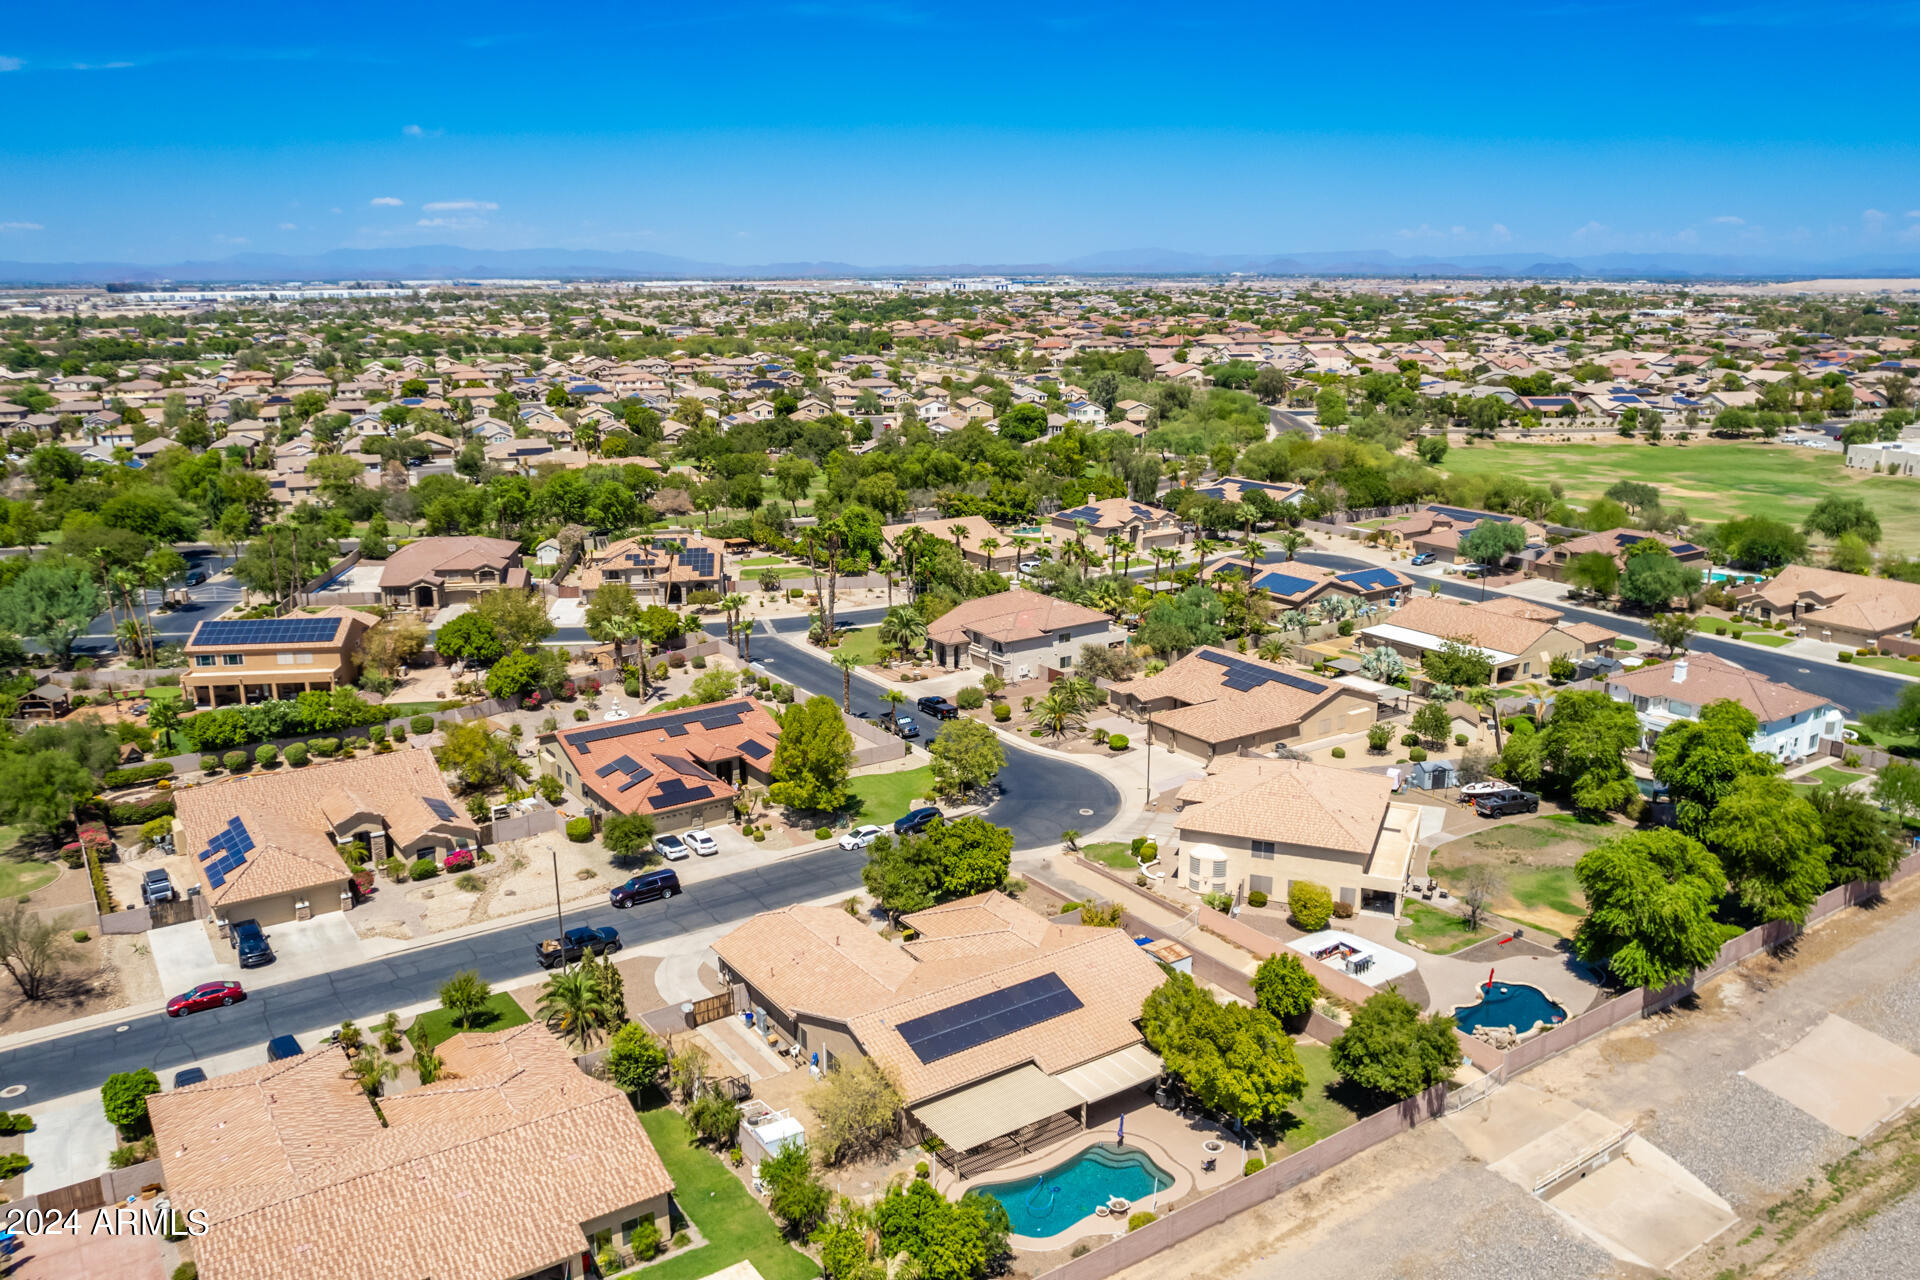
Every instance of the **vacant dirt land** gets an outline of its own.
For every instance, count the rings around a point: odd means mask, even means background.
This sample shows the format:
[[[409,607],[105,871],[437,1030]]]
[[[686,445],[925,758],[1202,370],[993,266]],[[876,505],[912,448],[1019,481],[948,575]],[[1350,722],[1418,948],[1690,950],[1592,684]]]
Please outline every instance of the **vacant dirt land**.
[[[1627,828],[1600,824],[1587,824],[1556,817],[1541,817],[1489,828],[1439,846],[1429,854],[1428,873],[1457,895],[1463,870],[1474,864],[1490,864],[1500,872],[1501,888],[1489,905],[1503,917],[1569,937],[1585,913],[1585,901],[1572,871],[1581,856],[1603,840]]]
[[[1664,1272],[1685,1280],[1809,1275],[1863,1277],[1912,1275],[1913,1226],[1920,1218],[1920,1118],[1908,1110],[1858,1141],[1745,1074],[1767,1062],[1760,1076],[1777,1085],[1778,1059],[1809,1039],[1884,1040],[1883,1062],[1920,1052],[1920,884],[1909,880],[1876,907],[1844,914],[1777,955],[1759,955],[1707,985],[1696,1000],[1663,1016],[1631,1024],[1527,1073],[1507,1088],[1531,1090],[1552,1107],[1580,1109],[1633,1130],[1673,1166],[1675,1180],[1692,1180],[1730,1207],[1736,1219]],[[1131,1280],[1248,1280],[1281,1274],[1338,1274],[1345,1280],[1414,1276],[1427,1280],[1482,1280],[1489,1274],[1574,1277],[1644,1276],[1650,1272],[1611,1256],[1561,1211],[1503,1176],[1442,1122],[1396,1139],[1217,1229],[1124,1273]],[[1787,1093],[1818,1112],[1830,1083],[1811,1073]],[[1888,1111],[1910,1101],[1888,1096]]]

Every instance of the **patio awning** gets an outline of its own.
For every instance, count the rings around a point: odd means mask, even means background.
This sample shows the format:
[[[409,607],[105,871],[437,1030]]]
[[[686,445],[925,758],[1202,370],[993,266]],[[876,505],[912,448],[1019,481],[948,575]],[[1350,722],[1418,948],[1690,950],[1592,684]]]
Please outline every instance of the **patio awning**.
[[[1086,1102],[1096,1102],[1157,1078],[1163,1069],[1159,1059],[1144,1043],[1137,1043],[1063,1072],[1054,1078]]]
[[[911,1109],[914,1116],[952,1149],[960,1153],[1054,1115],[1078,1107],[1084,1099],[1073,1089],[1029,1063]]]

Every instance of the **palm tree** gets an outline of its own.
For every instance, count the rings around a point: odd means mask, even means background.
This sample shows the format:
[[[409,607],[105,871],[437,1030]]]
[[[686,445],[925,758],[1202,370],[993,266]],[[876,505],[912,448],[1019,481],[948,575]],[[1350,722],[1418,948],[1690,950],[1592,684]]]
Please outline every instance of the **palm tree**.
[[[444,1061],[422,1037],[414,1041],[415,1051],[411,1064],[422,1085],[432,1084],[440,1079],[444,1070]]]
[[[888,611],[879,624],[878,637],[882,643],[896,648],[904,652],[915,648],[927,637],[927,626],[920,614],[911,606],[899,606]]]
[[[349,1063],[349,1074],[370,1097],[378,1097],[385,1083],[398,1077],[400,1069],[399,1065],[387,1058],[378,1045],[367,1045]]]
[[[1496,741],[1496,757],[1504,752],[1504,731],[1497,709],[1497,692],[1492,686],[1478,686],[1467,690],[1461,695],[1463,700],[1481,710],[1490,712],[1493,716]]]
[[[956,549],[964,554],[963,539],[968,530],[966,526],[961,524],[949,525],[948,532],[953,540]]]
[[[1096,692],[1093,683],[1084,676],[1075,675],[1062,678],[1053,684],[1053,690],[1069,702],[1076,711],[1083,712],[1093,706]]]
[[[835,667],[841,670],[843,677],[843,712],[850,713],[851,676],[859,664],[858,658],[843,648],[832,653],[831,661]]]
[[[1083,518],[1079,518],[1074,521],[1075,531],[1075,554],[1081,565],[1081,576],[1084,581],[1086,567],[1088,563],[1088,555],[1085,544],[1085,540],[1089,525],[1088,521]]]
[[[1286,553],[1287,560],[1292,561],[1300,549],[1310,545],[1311,540],[1306,534],[1297,529],[1289,528],[1277,536],[1276,541]]]
[[[1084,727],[1084,716],[1072,692],[1062,690],[1057,684],[1033,706],[1032,716],[1037,725],[1050,736],[1057,739]]]
[[[720,603],[727,616],[727,641],[733,642],[735,632],[740,622],[741,614],[749,603],[748,598],[740,593],[732,593],[725,597]]]
[[[1126,538],[1116,533],[1108,535],[1105,540],[1110,572],[1117,572],[1119,561],[1123,552],[1129,549],[1130,545]]]
[[[1094,607],[1117,619],[1129,602],[1129,598],[1126,587],[1116,580],[1108,579],[1093,584],[1089,594],[1089,603]]]
[[[889,706],[888,715],[889,720],[897,729],[898,707],[907,700],[906,694],[897,689],[888,688],[881,693],[881,699]]]
[[[994,567],[995,554],[1002,544],[996,537],[986,537],[981,540],[980,547],[987,557],[987,567],[991,572]]]
[[[1179,553],[1177,549],[1164,547],[1153,547],[1149,553],[1155,562],[1154,589],[1158,590],[1161,577],[1168,564],[1178,559]]]
[[[1257,652],[1259,657],[1266,661],[1278,663],[1283,660],[1287,652],[1285,643],[1278,639],[1266,639],[1259,644]]]
[[[543,986],[536,1010],[554,1032],[584,1053],[606,1029],[618,1026],[625,1010],[616,1008],[598,975],[591,966],[582,965],[553,974]]]

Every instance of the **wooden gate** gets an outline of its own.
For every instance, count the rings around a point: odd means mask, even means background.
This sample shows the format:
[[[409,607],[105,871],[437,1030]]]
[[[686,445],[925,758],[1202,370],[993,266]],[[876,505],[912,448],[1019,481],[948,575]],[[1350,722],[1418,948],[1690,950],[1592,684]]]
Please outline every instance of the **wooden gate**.
[[[696,1026],[719,1020],[731,1016],[735,1011],[733,993],[729,992],[712,996],[693,1002],[692,1023]]]
[[[35,1198],[39,1209],[61,1215],[86,1212],[102,1207],[107,1203],[103,1179],[95,1178],[38,1194]]]
[[[151,917],[151,927],[157,929],[190,922],[199,918],[198,904],[205,900],[199,897],[189,898],[182,897],[152,904],[148,909]]]

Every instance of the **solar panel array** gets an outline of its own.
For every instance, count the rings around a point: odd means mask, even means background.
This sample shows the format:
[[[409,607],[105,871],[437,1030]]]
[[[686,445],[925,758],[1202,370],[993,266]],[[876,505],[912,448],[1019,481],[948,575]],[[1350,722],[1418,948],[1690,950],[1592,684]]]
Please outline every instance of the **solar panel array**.
[[[1280,595],[1295,595],[1311,588],[1316,584],[1311,580],[1278,573],[1266,573],[1255,581],[1253,585]]]
[[[228,875],[232,874],[245,864],[247,854],[253,850],[254,843],[242,820],[235,816],[210,840],[207,848],[198,854],[198,860],[205,865],[204,870],[211,888],[221,888]]]
[[[1426,508],[1431,512],[1457,520],[1468,522],[1483,520],[1490,520],[1503,523],[1511,521],[1511,516],[1481,512],[1435,504]]]
[[[709,730],[739,725],[746,708],[743,702],[716,704],[644,719],[619,722],[564,734],[565,740],[584,754],[590,754],[589,747],[595,742],[639,732],[664,730],[671,736],[685,736],[687,724],[697,723]]]
[[[338,617],[292,617],[273,619],[201,622],[190,642],[201,645],[296,644],[327,642],[333,640],[346,620]]]
[[[1337,580],[1350,583],[1363,589],[1389,588],[1399,585],[1397,577],[1392,571],[1383,569],[1366,569],[1337,575]]]
[[[455,819],[455,813],[451,805],[445,800],[435,797],[422,797],[423,802],[430,812],[440,819],[449,821]]]
[[[710,786],[689,787],[680,778],[668,778],[661,783],[657,791],[648,801],[649,807],[657,810],[709,798],[714,794]]]
[[[1225,687],[1240,692],[1248,692],[1267,683],[1276,683],[1311,693],[1321,693],[1327,690],[1327,685],[1289,673],[1270,669],[1227,654],[1208,651],[1203,651],[1196,656],[1227,669]]]
[[[691,547],[682,551],[678,557],[679,563],[690,567],[704,577],[713,577],[715,572],[715,555],[711,549],[703,547]]]
[[[660,762],[681,774],[705,781],[716,782],[720,779],[689,758],[680,756],[661,754],[658,758]]]
[[[740,744],[740,749],[744,755],[756,760],[765,759],[771,752],[771,748],[755,739],[747,739]]]
[[[1080,999],[1056,973],[1051,973],[900,1023],[896,1030],[923,1065],[945,1059],[1084,1007]]]

